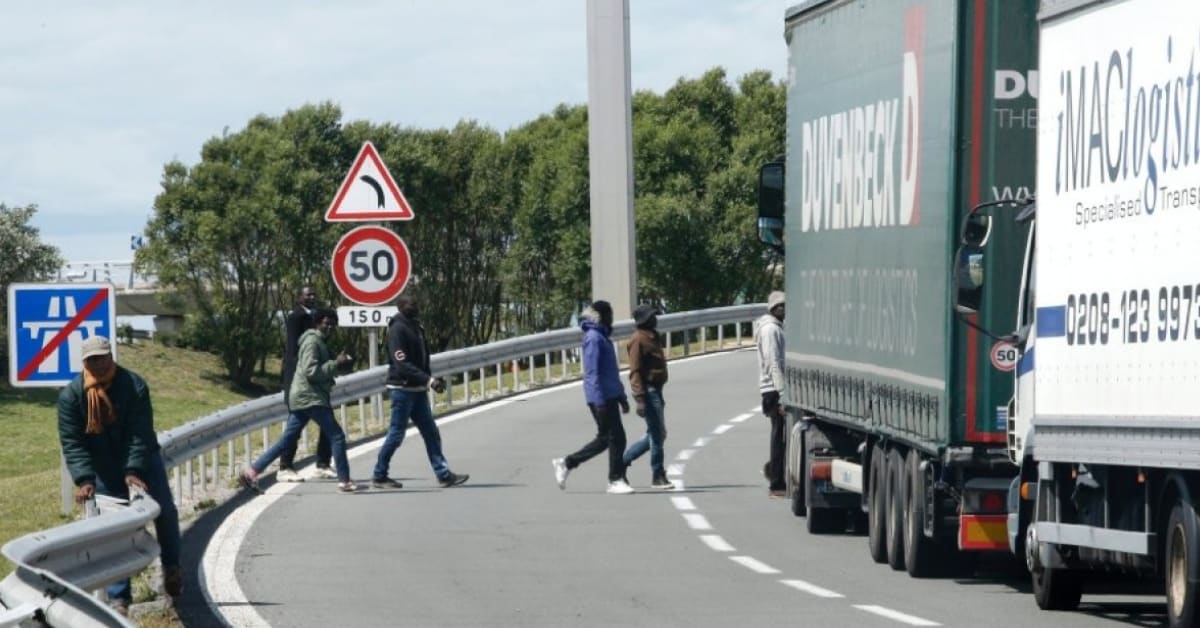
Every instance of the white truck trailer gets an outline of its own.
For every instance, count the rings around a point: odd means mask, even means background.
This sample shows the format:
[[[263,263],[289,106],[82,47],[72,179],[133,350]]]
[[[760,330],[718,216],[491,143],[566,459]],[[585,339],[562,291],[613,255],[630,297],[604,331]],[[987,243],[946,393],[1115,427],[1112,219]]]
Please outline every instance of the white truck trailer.
[[[1200,0],[1043,0],[1040,14],[1036,205],[1022,202],[1015,213],[994,207],[975,207],[964,228],[957,263],[957,308],[969,317],[989,298],[1011,298],[1017,311],[1017,332],[1000,336],[1018,347],[1014,401],[1010,407],[1007,446],[1021,473],[1010,488],[1008,528],[1011,548],[1026,559],[1038,605],[1045,609],[1074,609],[1090,576],[1100,570],[1164,583],[1171,626],[1200,626],[1200,302]],[[1020,295],[989,293],[985,259],[996,248],[1014,245],[992,236],[994,223],[1015,218],[1027,226]]]

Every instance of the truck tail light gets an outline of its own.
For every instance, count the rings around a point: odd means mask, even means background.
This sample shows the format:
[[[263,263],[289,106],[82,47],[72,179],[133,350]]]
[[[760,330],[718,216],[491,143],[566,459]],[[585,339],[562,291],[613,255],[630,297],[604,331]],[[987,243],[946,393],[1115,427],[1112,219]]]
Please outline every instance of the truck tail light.
[[[819,481],[830,481],[832,478],[832,461],[813,461],[810,466],[810,474],[812,480]]]

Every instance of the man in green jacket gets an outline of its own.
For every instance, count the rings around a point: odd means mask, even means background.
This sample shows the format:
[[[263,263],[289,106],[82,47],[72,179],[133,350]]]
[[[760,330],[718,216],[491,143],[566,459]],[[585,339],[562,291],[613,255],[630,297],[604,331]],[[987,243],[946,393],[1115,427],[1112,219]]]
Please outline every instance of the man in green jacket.
[[[98,493],[121,499],[129,499],[129,488],[135,488],[147,494],[159,504],[160,512],[155,521],[156,537],[160,547],[164,591],[173,598],[181,594],[183,585],[180,558],[181,539],[177,512],[156,436],[149,387],[139,375],[115,363],[107,337],[91,336],[82,343],[83,372],[61,390],[57,404],[59,437],[66,465],[76,487],[75,499],[78,504],[91,499]],[[110,585],[108,595],[115,608],[124,614],[133,599],[129,579]]]
[[[246,488],[257,489],[258,476],[288,447],[294,447],[308,421],[313,420],[329,438],[341,492],[352,493],[359,488],[350,478],[345,433],[334,417],[330,396],[337,372],[350,366],[352,358],[343,351],[335,357],[331,355],[325,340],[333,334],[337,326],[337,311],[321,307],[314,316],[315,327],[304,332],[300,337],[296,371],[288,393],[289,417],[281,439],[269,448],[240,475],[239,482]]]

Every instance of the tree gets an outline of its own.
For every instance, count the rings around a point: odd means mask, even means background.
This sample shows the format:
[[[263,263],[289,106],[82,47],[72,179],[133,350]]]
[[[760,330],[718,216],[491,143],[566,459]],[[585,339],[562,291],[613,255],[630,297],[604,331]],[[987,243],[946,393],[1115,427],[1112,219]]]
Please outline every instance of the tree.
[[[44,281],[54,276],[57,270],[62,267],[63,261],[57,248],[41,242],[38,229],[29,224],[38,207],[34,204],[23,207],[10,207],[0,202],[0,248],[4,253],[0,258],[0,311],[8,312],[7,293],[11,283]],[[6,314],[0,321],[0,375],[4,376],[1,381],[7,381],[8,356],[7,319]]]

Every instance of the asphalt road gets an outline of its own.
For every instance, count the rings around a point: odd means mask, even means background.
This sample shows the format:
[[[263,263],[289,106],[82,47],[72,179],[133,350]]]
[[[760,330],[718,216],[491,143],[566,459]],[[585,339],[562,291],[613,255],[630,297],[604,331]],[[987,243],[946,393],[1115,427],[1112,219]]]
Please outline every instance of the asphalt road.
[[[819,626],[1152,626],[1161,624],[1165,610],[1162,597],[1085,595],[1080,612],[1048,613],[1037,610],[1025,580],[1002,561],[989,562],[971,578],[916,580],[870,561],[864,536],[809,536],[784,500],[769,500],[760,471],[767,452],[767,422],[757,411],[755,355],[748,350],[671,363],[671,382],[666,386],[667,461],[682,489],[667,493],[651,489],[647,455],[628,474],[638,493],[626,496],[605,495],[606,460],[600,455],[571,474],[564,492],[555,485],[550,460],[575,449],[591,437],[594,429],[577,383],[460,415],[441,427],[445,451],[455,472],[472,474],[469,484],[441,490],[430,470],[419,435],[411,434],[393,459],[392,475],[405,483],[403,490],[367,490],[354,495],[337,494],[331,481],[271,486],[265,495],[237,502],[209,542],[200,577],[209,604],[235,626],[686,626],[690,627]],[[379,440],[351,451],[354,478],[369,479]],[[632,437],[645,429],[633,412],[623,422]]]

